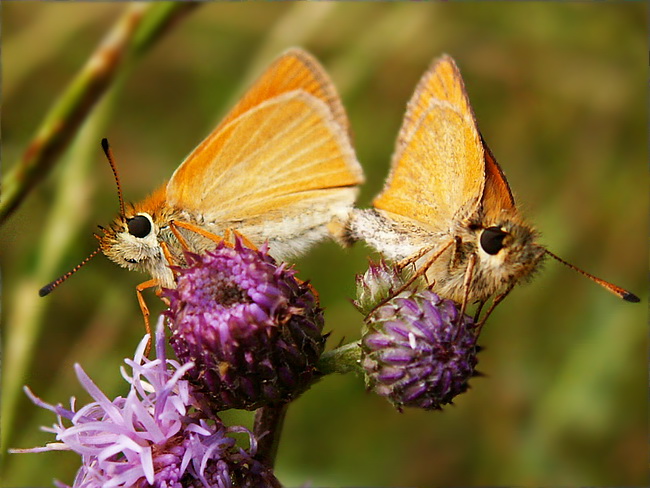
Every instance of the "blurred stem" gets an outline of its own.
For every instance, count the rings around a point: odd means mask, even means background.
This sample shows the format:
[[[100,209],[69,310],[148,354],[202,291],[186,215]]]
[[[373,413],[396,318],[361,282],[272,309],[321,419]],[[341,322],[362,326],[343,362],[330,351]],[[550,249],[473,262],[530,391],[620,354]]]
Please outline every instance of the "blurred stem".
[[[279,444],[282,429],[287,410],[288,404],[262,407],[256,411],[254,425],[254,434],[258,442],[255,458],[269,467],[273,467]],[[361,350],[359,342],[353,342],[323,354],[320,359],[317,366],[318,372],[322,375],[334,373],[344,374],[350,372],[361,372],[360,365]]]
[[[39,297],[37,291],[46,282],[50,281],[55,273],[60,272],[60,263],[86,221],[84,214],[88,206],[90,163],[95,160],[90,156],[99,152],[99,135],[103,130],[113,104],[110,95],[98,108],[78,135],[65,160],[48,216],[44,223],[36,261],[33,272],[23,277],[17,286],[13,288],[11,313],[6,323],[10,325],[6,340],[3,374],[2,433],[2,446],[6,447],[16,423],[15,418],[22,385],[25,379],[34,355],[34,348],[41,331],[44,317],[47,311],[47,300]]]
[[[322,355],[318,363],[317,368],[322,375],[325,375],[334,373],[343,374],[351,372],[361,373],[360,363],[361,355],[360,342],[353,342],[327,352]]]
[[[269,467],[273,467],[279,444],[282,429],[287,410],[288,404],[262,407],[256,411],[254,425],[254,434],[258,442],[255,458]],[[318,372],[322,375],[334,373],[344,374],[350,372],[360,372],[360,364],[361,350],[359,342],[353,342],[323,354],[320,359],[317,366]]]
[[[262,407],[256,410],[253,430],[255,436],[258,441],[255,458],[267,466],[272,468],[274,464],[278,448],[282,430],[288,407],[288,404],[281,404]]]
[[[337,2],[293,2],[283,15],[273,26],[269,31],[264,42],[260,46],[250,62],[248,70],[242,81],[242,86],[250,85],[268,64],[269,59],[273,59],[288,46],[300,46],[314,39],[319,30],[325,28],[333,22],[333,16],[338,8]],[[232,104],[237,100],[233,99]]]
[[[164,3],[138,3],[129,7],[46,117],[24,156],[3,181],[3,198],[0,204],[0,223],[4,221],[45,173],[51,169],[55,160],[75,138],[82,122],[89,116],[94,115],[80,133],[59,181],[55,200],[44,229],[35,269],[15,290],[13,313],[7,322],[13,326],[7,335],[3,368],[2,439],[1,445],[6,447],[13,431],[21,387],[30,366],[34,349],[46,311],[47,302],[38,297],[37,290],[59,270],[61,261],[84,220],[80,214],[82,195],[88,191],[88,165],[99,148],[98,142],[112,104],[110,98],[124,81],[135,59],[132,54],[142,54],[165,30],[171,23],[195,4],[183,5]],[[124,57],[129,57],[129,63],[120,70]],[[99,101],[107,102],[95,108]]]
[[[198,4],[194,2],[154,2],[150,3],[134,3],[129,6],[46,116],[20,159],[7,174],[2,183],[3,198],[0,204],[0,226],[28,194],[50,171],[58,157],[66,148],[95,105],[112,85],[112,81],[121,68],[125,71],[133,65],[133,61],[147,51],[173,23]]]

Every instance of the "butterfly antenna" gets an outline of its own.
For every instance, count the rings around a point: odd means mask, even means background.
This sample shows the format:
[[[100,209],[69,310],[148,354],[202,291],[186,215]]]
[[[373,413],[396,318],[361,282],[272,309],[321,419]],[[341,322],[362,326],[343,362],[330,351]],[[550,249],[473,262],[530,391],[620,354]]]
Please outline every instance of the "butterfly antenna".
[[[113,173],[117,188],[119,202],[120,208],[120,215],[125,215],[125,207],[123,199],[122,191],[118,174],[111,149],[110,148],[107,138],[103,138],[101,141],[102,148],[110,165],[111,169]]]
[[[602,287],[626,301],[635,303],[640,302],[640,298],[628,291],[593,275],[575,266],[562,259],[558,256],[547,250],[545,250],[546,253],[561,263],[586,277]]]
[[[96,255],[100,251],[100,247],[95,250],[89,256],[71,270],[63,275],[57,279],[46,285],[39,290],[39,297],[45,297],[50,293],[57,287],[65,281],[76,272]]]

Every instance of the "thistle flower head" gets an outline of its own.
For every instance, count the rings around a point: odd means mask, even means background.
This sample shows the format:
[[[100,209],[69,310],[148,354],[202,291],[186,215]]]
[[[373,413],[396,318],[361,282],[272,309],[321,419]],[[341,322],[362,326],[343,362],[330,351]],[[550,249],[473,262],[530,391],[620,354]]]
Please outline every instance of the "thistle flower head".
[[[309,285],[296,279],[294,270],[283,264],[278,265],[265,249],[257,250],[245,248],[238,238],[233,248],[221,243],[215,250],[201,255],[187,254],[187,268],[177,268],[177,289],[163,291],[171,303],[167,314],[172,332],[171,344],[180,362],[194,364],[187,374],[204,409],[216,411],[231,408],[254,409],[264,405],[286,402],[296,397],[310,385],[315,373],[315,366],[324,346],[322,311]]]
[[[75,366],[78,379],[94,401],[76,410],[74,397],[70,409],[44,402],[26,388],[27,393],[35,404],[56,413],[58,420],[48,431],[56,435],[57,442],[40,448],[17,450],[12,452],[39,452],[55,450],[73,450],[82,456],[82,465],[73,484],[74,488],[125,487],[178,488],[195,487],[233,488],[238,487],[275,487],[279,485],[271,471],[254,459],[256,440],[244,427],[225,427],[217,417],[211,420],[200,418],[190,409],[193,402],[188,382],[180,378],[192,365],[181,365],[165,357],[164,327],[161,320],[156,333],[156,359],[150,360],[144,356],[148,335],[140,344],[133,359],[124,361],[133,370],[130,376],[123,370],[122,374],[130,385],[129,395],[110,400],[92,381],[79,365]],[[244,433],[249,435],[250,447],[248,451],[238,447],[231,433]]]
[[[367,329],[362,338],[362,366],[365,371],[367,387],[387,399],[400,410],[404,406],[422,408],[427,410],[440,408],[468,389],[468,381],[475,373],[477,347],[473,321],[467,315],[460,319],[457,305],[450,300],[442,300],[435,294],[426,290],[417,292],[409,291],[402,292],[374,310],[367,320]]]

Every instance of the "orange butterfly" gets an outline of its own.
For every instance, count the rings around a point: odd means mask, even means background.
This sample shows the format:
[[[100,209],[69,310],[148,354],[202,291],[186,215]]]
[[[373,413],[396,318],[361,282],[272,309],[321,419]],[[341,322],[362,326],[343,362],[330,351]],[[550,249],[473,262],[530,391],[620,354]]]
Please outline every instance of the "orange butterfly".
[[[350,142],[348,121],[337,92],[325,71],[311,55],[299,49],[291,49],[278,58],[262,75],[218,126],[178,167],[169,181],[140,203],[124,206],[120,193],[121,212],[99,238],[101,252],[122,267],[147,273],[153,278],[138,286],[138,298],[145,314],[147,310],[140,292],[151,286],[175,287],[174,277],[169,265],[184,265],[183,251],[204,252],[233,230],[257,247],[268,241],[271,254],[280,261],[303,253],[313,244],[328,236],[339,237],[364,177]],[[73,270],[40,291],[43,297],[84,264],[89,258]],[[103,146],[113,168],[112,157],[104,139]]]
[[[504,174],[479,132],[459,70],[451,57],[444,56],[435,61],[420,81],[410,102],[399,135],[390,173],[383,190],[373,201],[374,209],[354,211],[348,226],[351,240],[362,239],[392,260],[401,260],[401,265],[414,264],[418,270],[414,278],[424,274],[433,291],[464,305],[479,301],[479,310],[490,297],[495,297],[483,321],[516,284],[530,277],[547,254],[576,270],[625,300],[637,302],[638,298],[626,290],[591,275],[567,263],[536,242],[536,232],[520,216]]]

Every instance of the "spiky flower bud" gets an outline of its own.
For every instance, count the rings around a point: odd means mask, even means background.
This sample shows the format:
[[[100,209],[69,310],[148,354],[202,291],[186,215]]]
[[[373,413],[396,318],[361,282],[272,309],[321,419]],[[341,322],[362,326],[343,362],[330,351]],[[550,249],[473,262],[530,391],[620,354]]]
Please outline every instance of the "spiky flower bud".
[[[362,366],[365,371],[367,388],[385,397],[400,410],[403,406],[422,408],[427,410],[438,409],[451,402],[454,397],[468,390],[468,381],[475,373],[477,347],[474,323],[466,314],[460,321],[458,306],[450,300],[441,300],[434,292],[426,291],[405,291],[378,307],[367,319],[368,325],[361,342],[362,351]]]
[[[356,281],[357,287],[357,299],[353,302],[356,307],[362,314],[367,315],[376,307],[385,301],[393,297],[408,280],[412,273],[405,268],[399,269],[396,264],[386,262],[382,260],[376,263],[370,262],[367,271],[362,275],[357,275]]]
[[[187,374],[196,389],[194,394],[202,398],[202,407],[216,411],[230,408],[255,409],[261,406],[289,401],[307,389],[313,379],[316,363],[322,352],[325,340],[322,334],[323,314],[309,285],[296,279],[294,270],[284,264],[278,265],[265,249],[255,250],[244,247],[238,239],[233,247],[219,245],[215,250],[202,255],[187,254],[188,268],[177,268],[177,288],[163,292],[171,303],[167,314],[172,331],[171,344],[181,364],[191,361],[196,365]]]

